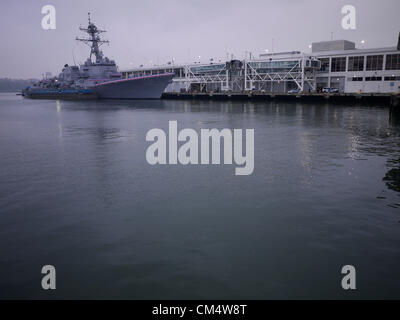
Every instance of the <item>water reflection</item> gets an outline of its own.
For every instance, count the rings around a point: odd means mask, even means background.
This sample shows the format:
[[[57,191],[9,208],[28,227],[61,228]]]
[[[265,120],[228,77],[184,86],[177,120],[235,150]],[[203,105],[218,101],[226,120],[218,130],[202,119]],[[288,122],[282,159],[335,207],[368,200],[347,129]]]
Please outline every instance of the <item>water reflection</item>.
[[[129,110],[139,110],[143,109],[148,110],[162,110],[165,106],[164,100],[94,100],[92,101],[62,101],[61,103],[64,110],[69,111],[75,111],[79,112],[82,111],[105,112],[111,112]]]
[[[399,192],[400,192],[400,159],[396,161],[397,163],[397,168],[390,169],[386,174],[383,180],[388,188],[394,191]]]
[[[124,126],[109,117],[109,113],[123,113],[123,117],[141,117],[142,113],[137,116],[134,112],[167,112],[165,122],[191,112],[198,115],[194,125],[199,128],[229,126],[233,128],[240,127],[262,127],[270,136],[274,135],[275,128],[283,131],[278,139],[282,140],[282,148],[296,148],[300,155],[299,161],[302,168],[311,176],[305,177],[305,181],[311,182],[312,171],[327,166],[338,166],[336,162],[345,159],[356,161],[366,160],[371,156],[383,156],[389,159],[387,163],[388,171],[383,180],[389,190],[400,192],[400,114],[390,112],[389,108],[356,105],[346,106],[335,104],[307,104],[267,101],[222,101],[188,100],[101,100],[88,102],[62,103],[62,112],[95,112],[93,127],[84,122],[84,126],[71,125],[63,130],[70,135],[86,135],[94,137],[98,144],[123,141],[133,136],[129,127]],[[261,144],[269,139],[264,138],[259,140]],[[160,113],[153,115],[156,119]],[[61,106],[57,106],[58,114]]]

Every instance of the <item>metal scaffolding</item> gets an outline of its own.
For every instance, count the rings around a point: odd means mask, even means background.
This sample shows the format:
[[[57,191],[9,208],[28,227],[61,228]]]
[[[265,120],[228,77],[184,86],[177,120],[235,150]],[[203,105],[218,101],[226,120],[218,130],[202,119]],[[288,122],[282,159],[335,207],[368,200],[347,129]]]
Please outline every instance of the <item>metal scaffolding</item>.
[[[271,83],[292,82],[296,84],[299,91],[304,91],[306,83],[312,91],[316,90],[316,71],[315,67],[306,67],[307,61],[311,61],[303,57],[297,60],[295,64],[288,70],[277,72],[260,71],[252,66],[252,61],[246,61],[244,71],[245,84],[244,91],[251,91],[255,89],[254,83],[258,83],[259,85],[257,89],[260,90],[264,90],[267,83]]]

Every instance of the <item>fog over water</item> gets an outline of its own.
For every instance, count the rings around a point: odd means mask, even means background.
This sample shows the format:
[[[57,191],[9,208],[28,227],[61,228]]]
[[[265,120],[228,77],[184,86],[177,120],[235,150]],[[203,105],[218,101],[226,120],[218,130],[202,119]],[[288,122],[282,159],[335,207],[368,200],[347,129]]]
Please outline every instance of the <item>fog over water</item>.
[[[0,53],[0,77],[24,78],[39,77],[47,71],[57,74],[65,63],[82,62],[88,57],[89,48],[83,44],[79,44],[74,40],[76,36],[82,35],[78,29],[79,25],[86,26],[88,10],[92,13],[93,21],[100,27],[109,30],[104,36],[111,41],[110,47],[104,47],[105,54],[116,60],[121,69],[143,65],[163,64],[173,59],[178,63],[198,61],[207,62],[210,58],[225,59],[227,53],[232,54],[237,58],[243,58],[247,50],[257,55],[267,49],[273,51],[299,50],[309,52],[308,45],[315,41],[330,40],[333,32],[334,39],[347,39],[355,42],[360,46],[361,40],[366,40],[366,47],[376,47],[395,46],[400,26],[398,15],[400,4],[399,0],[354,0],[350,1],[288,0],[210,1],[177,0],[165,1],[158,0],[142,1],[132,1],[128,0],[106,1],[84,0],[80,1],[40,0],[30,1],[26,0],[12,1],[0,1],[0,34],[2,43]],[[349,4],[355,6],[357,13],[357,30],[344,30],[341,25],[341,7]],[[43,30],[41,26],[42,15],[41,8],[49,3],[56,7],[56,30]]]

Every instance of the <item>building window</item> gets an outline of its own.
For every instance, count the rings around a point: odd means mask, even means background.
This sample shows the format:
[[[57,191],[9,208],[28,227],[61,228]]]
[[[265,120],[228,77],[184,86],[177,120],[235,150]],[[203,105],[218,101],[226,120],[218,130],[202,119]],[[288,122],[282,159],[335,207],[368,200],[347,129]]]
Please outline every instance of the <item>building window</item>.
[[[365,80],[368,81],[382,81],[382,77],[366,77]]]
[[[400,54],[391,54],[386,56],[386,70],[399,70],[400,68]]]
[[[330,59],[328,58],[323,58],[319,59],[321,63],[321,68],[320,70],[325,72],[329,72],[330,64]]]
[[[348,70],[349,71],[363,71],[364,69],[364,56],[355,56],[353,57],[349,57]]]
[[[383,55],[375,55],[373,56],[367,56],[367,64],[366,69],[367,71],[378,70],[382,70],[383,68]]]
[[[340,57],[338,58],[332,58],[331,67],[331,72],[344,72],[346,69],[346,57]]]
[[[384,76],[384,81],[400,81],[400,76],[386,76],[385,78]]]
[[[358,82],[363,81],[363,77],[351,77],[353,78],[348,78],[348,81]]]

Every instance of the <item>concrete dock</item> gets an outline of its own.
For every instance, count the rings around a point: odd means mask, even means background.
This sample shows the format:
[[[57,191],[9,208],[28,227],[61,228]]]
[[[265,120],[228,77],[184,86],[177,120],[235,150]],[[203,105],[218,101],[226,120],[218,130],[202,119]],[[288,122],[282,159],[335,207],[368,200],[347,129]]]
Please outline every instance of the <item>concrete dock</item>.
[[[354,104],[359,103],[372,104],[376,104],[395,107],[400,107],[399,101],[400,99],[400,95],[396,95],[383,93],[367,94],[323,94],[319,93],[295,94],[280,94],[252,92],[244,93],[231,93],[227,92],[223,93],[190,93],[187,92],[183,93],[163,93],[163,99],[182,99],[189,100],[187,99],[206,100],[232,100],[267,101],[271,100],[282,101],[320,102],[339,103],[347,103]]]

